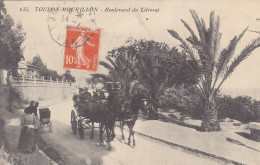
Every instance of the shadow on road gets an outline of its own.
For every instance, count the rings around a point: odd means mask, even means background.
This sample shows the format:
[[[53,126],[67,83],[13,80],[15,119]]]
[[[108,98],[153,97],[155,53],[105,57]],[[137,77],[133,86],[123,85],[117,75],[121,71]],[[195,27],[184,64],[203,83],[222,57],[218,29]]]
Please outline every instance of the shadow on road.
[[[71,129],[70,125],[65,124],[64,122],[58,121],[54,119],[53,122],[53,128],[54,126],[53,132],[49,133],[49,132],[42,134],[41,135],[45,141],[49,141],[48,142],[51,146],[59,151],[61,155],[65,155],[67,159],[69,159],[72,163],[73,164],[78,163],[76,164],[81,164],[100,165],[104,164],[103,159],[103,157],[111,152],[107,150],[107,146],[106,142],[105,145],[100,145],[99,140],[100,136],[99,133],[99,129],[97,128],[94,129],[94,137],[95,138],[91,139],[90,138],[91,129],[85,129],[84,132],[84,139],[80,138],[78,133],[78,131],[76,135],[74,135]],[[106,133],[104,133],[103,136],[104,142],[106,139]],[[112,143],[112,152],[116,150],[115,149]],[[76,159],[81,160],[79,161],[75,161]]]
[[[202,131],[201,127],[194,125],[188,124],[181,121],[178,121],[174,119],[166,117],[163,115],[159,113],[159,120],[165,122],[169,122],[174,123],[178,125],[190,128],[192,128],[198,131]]]
[[[243,132],[237,132],[235,133],[249,140],[252,140],[257,142],[258,141],[254,140],[252,136],[251,135],[251,134]]]
[[[245,145],[245,144],[240,142],[240,141],[233,139],[227,137],[226,140],[229,142],[239,145],[246,147],[255,151],[260,152],[260,151],[249,146]]]

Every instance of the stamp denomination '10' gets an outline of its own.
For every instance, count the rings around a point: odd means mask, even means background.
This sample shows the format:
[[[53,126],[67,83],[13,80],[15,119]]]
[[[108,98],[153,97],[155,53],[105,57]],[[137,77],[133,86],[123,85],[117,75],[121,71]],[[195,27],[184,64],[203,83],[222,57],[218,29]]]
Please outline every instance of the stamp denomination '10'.
[[[75,69],[87,70],[92,71],[97,71],[98,64],[99,50],[99,49],[101,30],[99,29],[92,31],[90,29],[81,27],[67,27],[66,36],[66,42],[64,58],[64,68]]]

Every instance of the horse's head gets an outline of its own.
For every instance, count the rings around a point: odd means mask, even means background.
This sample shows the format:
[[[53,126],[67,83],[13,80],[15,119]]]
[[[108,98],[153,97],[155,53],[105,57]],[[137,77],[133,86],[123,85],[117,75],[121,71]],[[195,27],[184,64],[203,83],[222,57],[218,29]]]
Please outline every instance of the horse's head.
[[[122,112],[131,112],[131,104],[129,100],[124,100],[121,105],[121,108]]]
[[[118,114],[122,114],[120,113],[128,111],[130,110],[130,102],[128,101],[123,97],[119,95],[118,95],[115,97],[114,98],[112,102],[112,110]]]

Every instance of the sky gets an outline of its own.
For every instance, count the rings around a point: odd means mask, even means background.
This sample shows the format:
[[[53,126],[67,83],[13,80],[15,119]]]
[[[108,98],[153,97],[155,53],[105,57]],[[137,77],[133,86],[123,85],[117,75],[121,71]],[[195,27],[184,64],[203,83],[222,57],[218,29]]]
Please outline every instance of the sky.
[[[61,22],[62,17],[68,16],[70,21],[78,22],[81,26],[93,29],[101,27],[102,31],[99,55],[99,60],[104,60],[108,52],[114,48],[124,45],[127,38],[132,37],[136,39],[144,38],[166,43],[170,46],[175,46],[179,44],[167,31],[167,29],[173,29],[178,32],[180,36],[186,37],[190,34],[184,27],[180,20],[183,19],[194,29],[196,29],[191,16],[189,10],[194,9],[200,17],[203,17],[208,26],[210,12],[214,10],[216,14],[220,16],[220,32],[222,32],[221,48],[225,48],[234,36],[240,34],[248,25],[251,32],[247,31],[245,35],[239,43],[236,51],[235,56],[251,41],[256,38],[260,37],[260,33],[251,31],[260,31],[260,2],[256,0],[245,1],[205,0],[177,0],[173,1],[83,1],[65,1],[49,1],[45,2],[39,1],[4,1],[8,12],[13,18],[16,23],[20,22],[26,34],[26,39],[24,43],[24,57],[28,62],[38,53],[49,68],[56,70],[60,73],[64,72],[63,64],[64,52],[64,47],[57,44],[52,38],[58,35],[65,35],[64,27],[73,23],[69,22],[67,23]],[[259,91],[260,93],[260,77],[258,76],[260,72],[260,50],[258,49],[235,70],[232,75],[222,86],[222,90],[228,94],[239,95],[249,95],[260,100]],[[82,18],[77,17],[77,11],[70,14],[66,12],[59,12],[54,15],[46,11],[40,11],[45,7],[83,7],[86,9],[92,7],[97,8],[98,12],[83,12]],[[72,70],[78,81],[82,81],[92,73],[87,71]],[[112,9],[116,8],[121,9],[132,9],[137,8],[139,12],[106,12],[106,8]],[[140,12],[140,8],[159,9],[159,12]],[[52,34],[49,33],[48,26],[50,24],[56,27]],[[99,67],[97,72],[102,73],[106,72],[105,68]],[[53,22],[49,21],[49,16],[53,16],[57,21]],[[19,11],[27,7],[29,11]]]

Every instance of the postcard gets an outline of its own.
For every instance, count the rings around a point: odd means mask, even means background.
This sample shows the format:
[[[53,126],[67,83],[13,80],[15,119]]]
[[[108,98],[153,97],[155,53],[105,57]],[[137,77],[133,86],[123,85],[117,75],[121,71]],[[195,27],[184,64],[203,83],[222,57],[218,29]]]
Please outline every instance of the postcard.
[[[133,1],[128,0],[120,1],[100,0],[90,1],[76,0],[66,1],[0,0],[0,91],[1,95],[0,138],[0,164],[39,164],[118,165],[166,165],[179,164],[183,165],[206,164],[260,164],[260,46],[260,2],[256,0],[246,1],[242,0],[218,1],[211,0]]]

